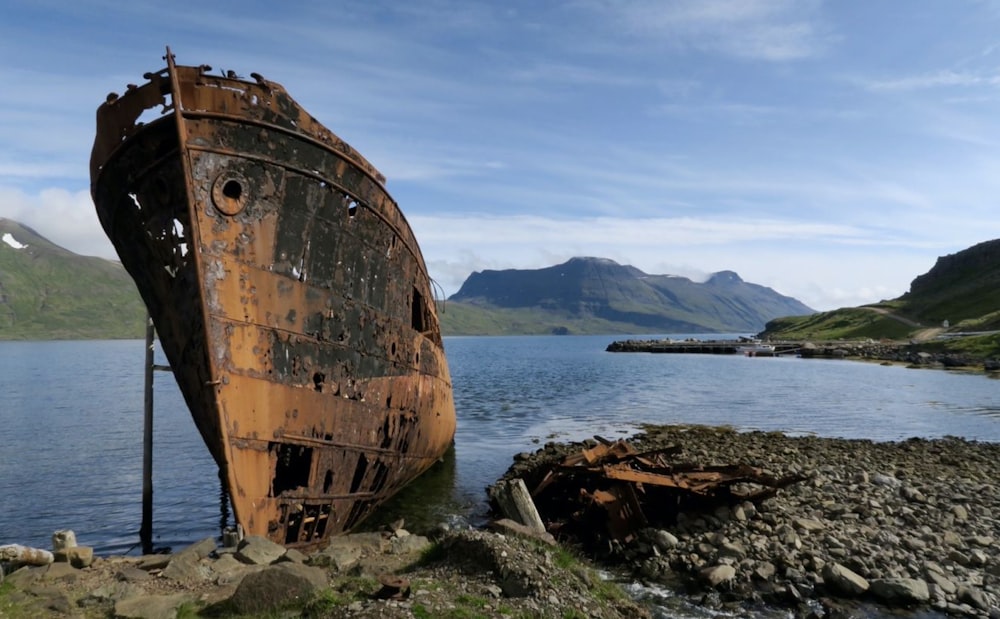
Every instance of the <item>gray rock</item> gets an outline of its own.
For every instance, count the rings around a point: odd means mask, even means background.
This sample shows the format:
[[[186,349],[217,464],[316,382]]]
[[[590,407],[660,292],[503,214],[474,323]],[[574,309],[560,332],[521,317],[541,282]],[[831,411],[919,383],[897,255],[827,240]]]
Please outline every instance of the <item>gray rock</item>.
[[[926,547],[926,543],[922,540],[916,537],[906,537],[902,540],[904,546],[910,550],[924,550]]]
[[[876,473],[870,480],[876,485],[889,487],[892,488],[896,488],[902,485],[901,481],[895,477],[879,473]]]
[[[34,567],[22,567],[6,575],[6,582],[20,589],[24,589],[38,582],[41,577],[41,569]]]
[[[80,606],[85,607],[132,598],[147,595],[144,591],[137,586],[127,582],[118,582],[111,584],[107,584],[92,590],[82,597],[78,602]],[[147,579],[152,577],[147,575]]]
[[[137,567],[148,571],[164,569],[169,563],[171,559],[171,555],[163,554],[153,554],[140,557]]]
[[[797,518],[793,520],[794,527],[804,531],[811,532],[820,531],[825,529],[826,525],[819,520],[808,518]]]
[[[726,542],[721,545],[718,550],[718,555],[720,558],[727,557],[741,560],[745,558],[747,554],[745,549],[741,543],[737,542]]]
[[[205,580],[209,577],[209,569],[202,565],[196,553],[190,552],[173,556],[167,566],[162,570],[161,575],[166,578],[180,582],[190,583]]]
[[[713,588],[725,583],[729,583],[734,580],[736,573],[735,567],[729,565],[717,565],[705,568],[699,571],[699,578],[709,586]]]
[[[670,532],[660,529],[656,529],[652,534],[652,542],[660,551],[667,551],[676,547],[679,543],[679,539]]]
[[[74,581],[79,578],[79,570],[68,563],[53,563],[39,568],[39,573],[42,580],[51,581]]]
[[[836,563],[829,563],[823,568],[822,575],[824,580],[828,586],[841,593],[850,596],[855,596],[863,594],[869,589],[869,585],[868,581],[856,573],[840,564]]]
[[[396,537],[390,540],[390,551],[394,554],[403,554],[418,553],[428,549],[432,545],[429,539],[423,536],[410,534],[403,537]]]
[[[175,554],[186,554],[190,553],[195,555],[200,559],[208,558],[215,550],[217,546],[216,543],[215,538],[209,537],[188,546]]]
[[[992,536],[984,535],[974,535],[967,540],[970,545],[982,546],[980,547],[990,548],[994,546],[995,540]]]
[[[151,579],[153,577],[146,571],[134,566],[127,565],[117,572],[116,575],[117,580],[125,582],[137,582]]]
[[[925,572],[925,576],[929,582],[933,584],[943,592],[948,595],[954,595],[957,591],[957,585],[942,573],[928,568]]]
[[[260,536],[248,536],[239,543],[237,551],[235,555],[237,559],[245,563],[256,565],[270,565],[286,553],[285,547],[275,543],[268,539]]]
[[[114,618],[119,619],[175,619],[177,615],[177,609],[182,605],[190,600],[188,594],[176,594],[172,595],[145,595],[118,600],[114,606]]]
[[[801,549],[802,545],[802,541],[794,528],[788,525],[781,525],[775,532],[779,542],[789,549]]]
[[[955,505],[951,507],[951,511],[954,516],[955,520],[960,522],[964,522],[968,520],[969,515],[967,509],[962,505]]]
[[[51,616],[68,615],[72,612],[73,607],[67,594],[55,588],[43,588],[43,589],[30,591],[34,597],[32,610],[41,610],[45,612],[45,616]]]
[[[773,577],[776,572],[776,569],[773,563],[767,561],[759,562],[753,572],[753,575],[763,581],[768,581]]]
[[[247,575],[239,584],[230,600],[231,607],[239,614],[266,614],[289,604],[307,600],[314,592],[327,586],[326,573],[321,569],[291,562],[282,562]]]
[[[230,554],[225,554],[213,562],[210,567],[215,577],[215,582],[220,585],[230,585],[235,583],[242,579],[248,571],[248,565],[238,560]]]
[[[354,547],[358,548],[367,553],[381,553],[385,552],[387,545],[386,537],[382,533],[376,532],[365,532],[339,536],[331,538],[326,547],[330,548],[346,546]]]
[[[280,562],[288,561],[298,563],[307,563],[309,557],[295,548],[290,548],[277,560]]]
[[[970,566],[977,567],[982,567],[986,565],[988,561],[988,555],[982,550],[977,548],[969,551],[968,556]]]
[[[965,567],[969,566],[970,562],[968,555],[956,549],[952,549],[948,554],[948,559],[961,566]]]
[[[315,554],[310,557],[309,564],[315,566],[328,567],[332,567],[335,571],[342,572],[350,569],[359,563],[363,553],[361,548],[356,546],[340,545],[331,545],[322,551]]]
[[[870,584],[870,593],[889,605],[900,606],[907,606],[926,603],[931,599],[926,581],[908,578],[890,578],[888,579],[875,579]]]
[[[977,609],[985,611],[989,610],[990,605],[983,591],[978,588],[964,585],[959,587],[956,596],[957,600]]]

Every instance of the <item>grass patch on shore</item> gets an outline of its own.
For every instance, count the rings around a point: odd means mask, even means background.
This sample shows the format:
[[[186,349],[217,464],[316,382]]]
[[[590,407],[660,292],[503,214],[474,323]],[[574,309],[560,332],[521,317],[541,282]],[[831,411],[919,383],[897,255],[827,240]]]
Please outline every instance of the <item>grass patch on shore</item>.
[[[13,585],[7,582],[0,582],[0,616],[7,617],[19,617],[18,613],[18,608],[8,597],[14,589]]]
[[[921,343],[920,349],[928,352],[960,353],[983,359],[1000,357],[1000,336],[991,333],[991,335],[973,336]]]
[[[552,561],[554,566],[562,571],[570,573],[586,584],[592,597],[596,600],[603,603],[614,602],[624,599],[626,595],[620,586],[615,582],[601,577],[587,559],[582,558],[573,548],[559,545],[553,550]],[[570,583],[564,585],[570,587]]]

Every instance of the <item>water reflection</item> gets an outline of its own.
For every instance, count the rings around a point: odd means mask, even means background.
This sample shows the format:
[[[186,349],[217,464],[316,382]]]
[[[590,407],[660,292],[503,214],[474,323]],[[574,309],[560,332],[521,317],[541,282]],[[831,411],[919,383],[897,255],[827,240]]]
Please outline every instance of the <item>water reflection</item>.
[[[459,514],[467,512],[471,506],[469,500],[462,500],[460,494],[455,492],[457,463],[455,448],[453,444],[439,461],[413,482],[406,486],[385,503],[361,524],[360,529],[368,531],[379,530],[400,518],[404,519],[404,527],[412,533],[425,534],[453,514]]]

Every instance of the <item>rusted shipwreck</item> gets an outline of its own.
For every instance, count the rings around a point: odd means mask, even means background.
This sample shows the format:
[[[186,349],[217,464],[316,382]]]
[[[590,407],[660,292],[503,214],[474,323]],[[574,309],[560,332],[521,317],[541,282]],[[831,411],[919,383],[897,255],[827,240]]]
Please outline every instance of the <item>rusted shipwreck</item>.
[[[385,178],[356,151],[309,115],[281,86],[252,73],[247,80],[233,74],[213,75],[209,66],[176,66],[168,47],[165,69],[144,75],[145,83],[109,97],[97,110],[97,132],[91,159],[91,190],[100,221],[145,302],[188,408],[228,487],[236,519],[248,534],[261,535],[288,546],[311,546],[355,526],[378,505],[438,460],[454,439],[455,415],[451,384],[429,278],[418,244],[403,214],[384,187]]]

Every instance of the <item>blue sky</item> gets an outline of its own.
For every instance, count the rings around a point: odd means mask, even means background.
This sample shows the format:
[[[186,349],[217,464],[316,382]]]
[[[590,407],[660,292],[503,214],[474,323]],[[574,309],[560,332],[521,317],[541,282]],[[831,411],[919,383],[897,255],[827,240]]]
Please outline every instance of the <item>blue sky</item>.
[[[306,109],[377,165],[416,233],[432,276],[450,296],[473,270],[545,267],[575,256],[602,256],[646,271],[697,278],[724,269],[824,310],[899,296],[940,257],[1000,235],[1000,0],[595,0],[478,2],[474,0],[282,2],[0,0],[0,217],[15,218],[76,253],[116,257],[100,229],[89,195],[88,163],[96,108],[107,95],[164,66],[163,51],[169,44],[180,63],[259,73],[282,84]]]

